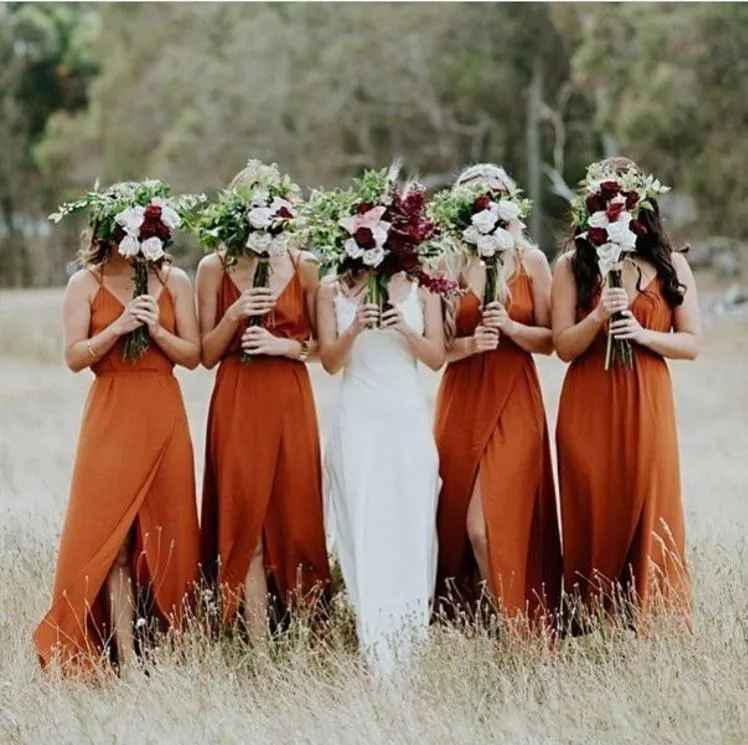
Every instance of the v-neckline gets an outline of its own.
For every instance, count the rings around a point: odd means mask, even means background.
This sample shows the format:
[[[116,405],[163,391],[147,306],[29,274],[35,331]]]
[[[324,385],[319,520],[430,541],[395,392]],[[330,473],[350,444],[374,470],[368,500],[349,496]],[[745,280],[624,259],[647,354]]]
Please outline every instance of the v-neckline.
[[[285,283],[282,289],[276,298],[276,303],[283,297],[291,285],[296,279],[298,272],[296,266],[291,276]],[[228,272],[225,271],[224,273],[228,282],[230,283],[237,294],[241,295],[243,291],[237,285],[230,276]]]
[[[103,290],[102,289],[124,309],[126,307],[126,303],[123,303],[121,299],[109,288],[101,281],[99,285],[99,290]],[[162,285],[162,287],[158,294],[155,298],[157,304],[159,304],[162,297],[167,289],[166,285]]]

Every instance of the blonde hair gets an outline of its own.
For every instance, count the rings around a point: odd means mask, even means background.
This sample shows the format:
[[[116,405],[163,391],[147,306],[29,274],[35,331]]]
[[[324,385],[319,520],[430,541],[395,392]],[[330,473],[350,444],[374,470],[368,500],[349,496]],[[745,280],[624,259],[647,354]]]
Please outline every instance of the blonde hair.
[[[517,184],[500,165],[489,163],[479,163],[464,168],[455,180],[453,188],[467,186],[478,186],[507,196],[517,190]],[[465,255],[449,256],[445,262],[448,276],[458,282],[462,288],[466,285],[464,274],[469,261]],[[456,332],[456,321],[459,296],[444,301],[444,329],[448,340],[453,339]],[[497,283],[499,301],[506,305],[511,303],[511,293],[507,283],[503,264],[499,264]],[[523,234],[515,240],[514,258],[518,269],[523,265],[523,253],[531,245]]]

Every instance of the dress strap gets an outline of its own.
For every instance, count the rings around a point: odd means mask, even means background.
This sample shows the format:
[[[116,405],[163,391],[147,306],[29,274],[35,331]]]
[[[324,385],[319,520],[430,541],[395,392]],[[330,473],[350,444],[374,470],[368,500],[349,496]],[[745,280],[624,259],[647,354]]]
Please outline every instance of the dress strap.
[[[96,268],[92,268],[89,266],[85,267],[86,271],[87,271],[94,277],[97,282],[98,286],[103,286],[103,263],[99,267],[99,271],[96,270]]]

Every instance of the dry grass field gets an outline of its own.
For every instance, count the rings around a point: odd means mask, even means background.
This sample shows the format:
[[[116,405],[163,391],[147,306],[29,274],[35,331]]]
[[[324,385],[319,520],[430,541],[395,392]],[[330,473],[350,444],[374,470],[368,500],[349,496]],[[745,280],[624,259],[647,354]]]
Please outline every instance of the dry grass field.
[[[566,642],[551,652],[539,645],[489,641],[487,634],[435,631],[432,643],[407,679],[382,682],[370,678],[349,651],[312,651],[302,642],[290,640],[276,661],[258,669],[242,648],[210,645],[196,633],[185,640],[180,658],[164,652],[147,677],[139,673],[95,687],[47,681],[38,668],[29,638],[47,606],[60,524],[65,504],[80,415],[90,376],[70,374],[60,361],[60,291],[0,292],[0,744],[157,743],[236,745],[243,743],[377,744],[638,745],[745,745],[748,741],[748,447],[747,325],[709,327],[701,360],[674,366],[691,568],[695,586],[694,635],[661,626],[645,639],[619,633]],[[179,374],[191,421],[199,472],[212,374],[200,371]],[[553,420],[563,368],[556,359],[540,361],[549,415]],[[338,384],[315,367],[313,374],[323,433]],[[424,384],[433,392],[437,378],[425,375]]]

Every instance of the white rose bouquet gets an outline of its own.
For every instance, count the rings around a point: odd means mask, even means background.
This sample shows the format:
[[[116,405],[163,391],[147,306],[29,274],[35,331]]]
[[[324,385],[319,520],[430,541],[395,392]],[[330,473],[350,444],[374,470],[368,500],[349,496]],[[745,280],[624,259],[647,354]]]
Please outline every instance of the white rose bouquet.
[[[635,252],[638,236],[646,235],[647,229],[641,218],[643,211],[652,209],[652,199],[670,190],[651,175],[643,175],[633,166],[622,172],[605,163],[593,163],[588,169],[585,177],[580,184],[579,193],[572,204],[572,224],[575,229],[575,242],[592,246],[597,254],[599,270],[605,285],[612,287],[623,287],[622,263],[627,256]],[[609,333],[605,359],[605,369],[615,366],[633,367],[633,351],[629,340],[614,339]],[[620,314],[615,314],[612,320],[620,320]]]
[[[287,175],[281,174],[276,164],[268,165],[252,160],[242,172],[242,178],[240,182],[222,191],[217,200],[204,208],[189,222],[187,229],[194,233],[203,248],[209,251],[224,249],[226,256],[226,267],[232,267],[240,256],[254,257],[258,261],[253,280],[253,287],[268,287],[270,272],[269,260],[271,256],[283,255],[289,248],[301,246],[301,237],[297,228],[297,206],[300,189]],[[258,325],[262,322],[260,317],[250,317],[250,325]],[[251,356],[243,352],[242,362],[251,362]]]
[[[483,186],[472,186],[464,185],[445,190],[435,195],[429,205],[429,212],[436,224],[441,240],[453,244],[453,252],[478,256],[486,266],[486,284],[483,301],[485,305],[496,300],[506,254],[515,248],[519,234],[525,226],[522,220],[530,213],[531,201],[522,197],[520,189],[506,190],[488,190]]]
[[[57,224],[68,214],[86,210],[94,238],[112,242],[122,256],[130,260],[134,270],[134,298],[148,293],[148,268],[153,265],[159,268],[167,257],[166,251],[173,241],[173,232],[180,227],[184,215],[204,199],[203,195],[184,195],[172,198],[170,186],[162,181],[149,179],[141,182],[123,182],[101,192],[97,181],[93,191],[76,201],[63,204],[48,218]],[[144,355],[150,344],[147,327],[140,326],[128,335],[125,341],[123,357],[133,363]]]

